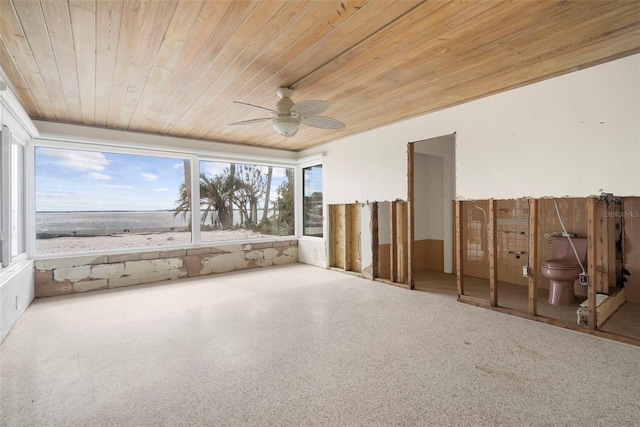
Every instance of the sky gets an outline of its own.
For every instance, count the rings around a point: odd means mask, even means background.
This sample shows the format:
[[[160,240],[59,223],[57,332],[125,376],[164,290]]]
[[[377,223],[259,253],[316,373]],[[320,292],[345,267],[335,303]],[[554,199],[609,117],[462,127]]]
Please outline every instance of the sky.
[[[184,180],[184,164],[182,159],[76,150],[42,147],[36,147],[35,162],[36,211],[98,211],[121,210],[170,210],[174,208],[179,197],[179,189]],[[211,176],[223,172],[229,163],[201,162],[201,172]],[[275,200],[275,190],[285,178],[285,169],[274,167],[271,199]],[[268,167],[263,167],[265,176]]]

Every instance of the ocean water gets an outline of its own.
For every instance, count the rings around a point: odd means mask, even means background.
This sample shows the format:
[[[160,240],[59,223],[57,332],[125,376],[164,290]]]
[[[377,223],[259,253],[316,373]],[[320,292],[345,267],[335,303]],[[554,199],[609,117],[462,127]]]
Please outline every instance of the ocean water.
[[[158,231],[182,231],[187,229],[187,220],[181,214],[175,217],[171,211],[129,211],[125,212],[36,212],[36,234],[71,234],[75,232],[79,235],[112,233],[128,231],[133,232]]]

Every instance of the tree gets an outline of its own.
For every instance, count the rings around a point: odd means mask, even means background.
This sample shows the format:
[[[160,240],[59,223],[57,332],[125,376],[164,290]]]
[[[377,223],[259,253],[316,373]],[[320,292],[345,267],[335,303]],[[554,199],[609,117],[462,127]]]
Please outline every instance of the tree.
[[[273,168],[274,167],[270,166],[268,167],[267,178],[266,191],[263,209],[262,222],[266,221],[268,217],[269,205],[272,179],[273,175]]]
[[[211,178],[203,174],[200,175],[200,204],[204,209],[201,221],[204,225],[208,216],[211,216],[211,224],[213,228],[221,228],[226,229],[231,227],[233,219],[232,220],[233,208],[232,198],[237,186],[237,180],[230,173],[230,171],[226,171],[221,175],[217,175]]]
[[[236,174],[237,185],[235,202],[239,209],[241,214],[241,221],[245,226],[255,224],[257,224],[257,213],[259,200],[264,196],[265,190],[265,179],[261,167],[252,165],[237,165]]]
[[[287,180],[281,183],[276,190],[277,195],[276,206],[276,230],[279,235],[290,235],[294,233],[294,217],[295,209],[294,186],[293,184],[294,176],[292,169],[287,169],[286,174]]]
[[[175,217],[182,213],[183,219],[187,219],[188,215],[188,228],[191,229],[192,221],[192,215],[190,215],[191,209],[191,162],[187,159],[183,160],[184,178],[184,182],[181,184],[179,189],[180,195],[179,199],[175,202],[176,206],[174,216]]]

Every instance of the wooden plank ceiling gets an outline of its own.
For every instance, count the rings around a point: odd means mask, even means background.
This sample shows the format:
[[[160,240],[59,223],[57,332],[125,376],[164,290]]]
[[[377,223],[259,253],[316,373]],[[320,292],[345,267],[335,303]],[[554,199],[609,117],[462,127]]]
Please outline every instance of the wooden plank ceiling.
[[[31,118],[141,132],[285,149],[296,151],[367,130],[638,52],[640,48],[640,2],[636,1],[359,1],[265,1],[1,0],[0,5],[0,70]],[[276,92],[279,87],[293,87],[295,101],[322,99],[332,104],[324,115],[336,118],[347,124],[342,130],[321,130],[303,126],[296,136],[285,140],[266,123],[240,127],[228,123],[266,116],[262,113],[233,104],[234,100],[272,108],[278,100]]]

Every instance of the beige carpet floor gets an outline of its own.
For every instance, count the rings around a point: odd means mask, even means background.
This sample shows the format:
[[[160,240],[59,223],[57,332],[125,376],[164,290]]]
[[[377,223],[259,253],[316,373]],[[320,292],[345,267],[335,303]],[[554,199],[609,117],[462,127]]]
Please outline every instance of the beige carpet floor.
[[[5,426],[378,426],[404,425],[429,426],[501,425],[506,426],[637,426],[640,412],[640,348],[456,302],[452,295],[411,291],[333,271],[298,264],[166,283],[35,300],[0,347],[0,425]]]

